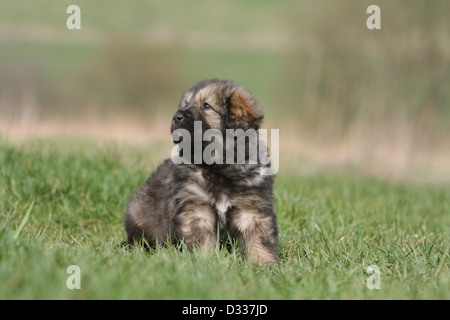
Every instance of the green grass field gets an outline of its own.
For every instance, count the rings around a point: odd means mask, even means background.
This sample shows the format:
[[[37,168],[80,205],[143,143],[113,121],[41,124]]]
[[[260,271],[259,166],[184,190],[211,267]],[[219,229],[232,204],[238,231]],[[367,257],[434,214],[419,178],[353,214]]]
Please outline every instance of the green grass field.
[[[32,140],[22,144],[0,143],[0,284],[0,299],[450,299],[449,263],[450,187],[446,186],[396,184],[367,177],[351,177],[337,173],[308,176],[288,176],[281,170],[276,182],[275,203],[279,221],[281,262],[273,267],[253,267],[235,250],[218,249],[210,255],[188,253],[175,247],[160,248],[150,253],[138,249],[128,250],[117,247],[125,237],[122,222],[126,203],[131,193],[141,185],[160,160],[153,152],[155,148],[144,151],[138,148],[79,141]],[[81,272],[81,289],[68,290],[66,268],[71,265],[79,265]],[[380,289],[369,290],[365,284],[369,275],[366,270],[369,265],[377,265],[381,270]]]

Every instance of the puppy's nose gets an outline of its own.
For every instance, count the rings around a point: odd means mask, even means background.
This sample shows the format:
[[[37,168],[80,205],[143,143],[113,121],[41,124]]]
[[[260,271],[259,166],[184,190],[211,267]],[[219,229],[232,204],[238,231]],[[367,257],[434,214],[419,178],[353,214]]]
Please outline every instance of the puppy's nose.
[[[177,123],[181,121],[183,119],[183,115],[180,113],[176,113],[173,118],[173,123]]]

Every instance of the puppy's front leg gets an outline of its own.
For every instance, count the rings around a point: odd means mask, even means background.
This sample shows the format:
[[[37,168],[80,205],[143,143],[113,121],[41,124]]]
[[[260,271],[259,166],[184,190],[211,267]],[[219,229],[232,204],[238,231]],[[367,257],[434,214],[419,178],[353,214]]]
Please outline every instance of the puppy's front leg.
[[[175,218],[175,222],[177,237],[179,240],[183,240],[187,246],[188,250],[192,251],[194,247],[199,247],[204,251],[213,251],[216,245],[216,219],[214,213],[209,205],[187,204],[183,208]]]
[[[231,215],[231,228],[233,237],[239,241],[239,246],[248,256],[252,264],[267,265],[277,263],[278,259],[277,234],[276,217],[277,216],[265,214],[249,209],[237,210]]]

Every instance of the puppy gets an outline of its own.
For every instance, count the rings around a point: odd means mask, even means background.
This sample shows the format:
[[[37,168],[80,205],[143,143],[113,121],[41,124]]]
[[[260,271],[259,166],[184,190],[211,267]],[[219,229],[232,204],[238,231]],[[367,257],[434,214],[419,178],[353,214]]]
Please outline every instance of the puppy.
[[[143,236],[151,247],[169,242],[174,243],[183,240],[189,250],[198,247],[208,251],[214,249],[218,240],[222,243],[228,238],[234,239],[243,253],[247,255],[252,263],[259,265],[275,264],[278,260],[277,237],[278,233],[276,216],[273,203],[273,175],[262,175],[261,169],[270,167],[270,163],[263,165],[258,157],[256,163],[248,163],[250,142],[245,139],[245,163],[240,164],[230,161],[208,164],[204,161],[198,162],[192,161],[176,164],[170,159],[165,160],[140,189],[133,194],[128,204],[125,219],[125,226],[128,244],[139,242]],[[225,140],[228,129],[252,130],[257,134],[263,115],[254,96],[243,87],[231,81],[212,79],[199,82],[183,95],[172,121],[171,129],[172,133],[182,128],[194,138],[195,122],[201,124],[202,134],[209,129],[214,129],[222,134],[224,149],[237,139]],[[208,141],[202,141],[202,151],[209,145]],[[191,155],[187,160],[194,160]]]

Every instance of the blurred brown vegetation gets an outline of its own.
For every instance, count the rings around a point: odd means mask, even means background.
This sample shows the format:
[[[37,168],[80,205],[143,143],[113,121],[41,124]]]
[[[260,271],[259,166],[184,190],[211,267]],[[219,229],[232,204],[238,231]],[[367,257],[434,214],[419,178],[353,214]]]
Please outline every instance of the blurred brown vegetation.
[[[79,101],[80,106],[87,101],[100,107],[103,112],[110,111],[115,111],[126,106],[128,110],[137,110],[147,116],[152,112],[172,103],[174,109],[179,97],[172,95],[174,88],[179,88],[180,76],[179,72],[180,63],[173,51],[154,48],[130,41],[120,39],[106,45],[92,63],[90,67],[83,70],[80,77],[81,81],[81,90],[84,94],[83,101]]]

